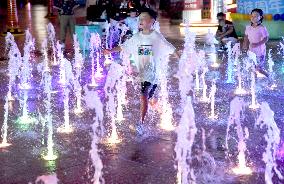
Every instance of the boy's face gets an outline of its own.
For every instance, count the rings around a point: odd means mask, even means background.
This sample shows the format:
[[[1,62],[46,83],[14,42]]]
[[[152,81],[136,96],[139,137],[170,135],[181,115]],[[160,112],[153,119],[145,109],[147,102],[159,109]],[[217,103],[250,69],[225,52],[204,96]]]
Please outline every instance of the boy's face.
[[[130,12],[130,17],[136,17],[136,12]]]
[[[254,12],[251,13],[251,22],[255,24],[256,24],[260,21],[261,17],[259,13],[254,11]]]
[[[150,29],[154,22],[154,20],[148,13],[144,12],[142,12],[139,17],[139,28],[144,29]]]
[[[224,25],[225,27],[225,22],[226,21],[223,20],[219,21],[219,25],[223,27]]]
[[[223,16],[218,16],[217,19],[219,24],[223,22],[225,22],[225,17]]]

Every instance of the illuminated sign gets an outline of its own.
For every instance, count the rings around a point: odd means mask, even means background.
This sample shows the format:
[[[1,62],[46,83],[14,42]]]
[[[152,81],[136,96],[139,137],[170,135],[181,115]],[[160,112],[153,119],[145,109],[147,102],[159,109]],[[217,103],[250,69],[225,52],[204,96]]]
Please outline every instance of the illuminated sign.
[[[262,9],[265,14],[280,14],[284,13],[284,0],[237,0],[237,12],[240,13],[246,14],[250,14],[252,9],[257,8]]]
[[[184,3],[184,10],[192,10],[201,9],[200,2],[200,0],[185,0]]]

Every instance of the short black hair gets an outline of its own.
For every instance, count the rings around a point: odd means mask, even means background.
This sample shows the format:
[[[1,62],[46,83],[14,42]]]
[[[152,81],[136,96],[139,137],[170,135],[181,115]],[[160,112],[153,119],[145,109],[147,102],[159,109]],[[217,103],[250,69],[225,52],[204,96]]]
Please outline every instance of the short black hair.
[[[157,12],[150,8],[143,8],[142,10],[141,8],[140,14],[143,13],[148,13],[152,19],[156,20],[158,15]]]
[[[260,21],[262,24],[263,18],[263,14],[264,14],[262,9],[261,9],[256,8],[252,10],[251,13],[252,15],[253,12],[257,12],[261,17]]]
[[[135,8],[131,8],[130,7],[129,12],[136,12],[137,14],[137,9]]]
[[[218,18],[220,16],[224,17],[227,15],[222,12],[219,12],[217,15]]]

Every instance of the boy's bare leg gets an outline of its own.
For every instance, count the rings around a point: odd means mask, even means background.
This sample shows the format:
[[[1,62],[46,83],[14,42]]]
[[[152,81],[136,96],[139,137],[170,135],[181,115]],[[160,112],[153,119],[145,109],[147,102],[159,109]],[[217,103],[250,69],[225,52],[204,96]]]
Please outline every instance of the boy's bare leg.
[[[148,95],[143,94],[142,96],[141,94],[141,104],[140,108],[141,112],[141,120],[143,124],[145,119],[145,118],[148,108]]]

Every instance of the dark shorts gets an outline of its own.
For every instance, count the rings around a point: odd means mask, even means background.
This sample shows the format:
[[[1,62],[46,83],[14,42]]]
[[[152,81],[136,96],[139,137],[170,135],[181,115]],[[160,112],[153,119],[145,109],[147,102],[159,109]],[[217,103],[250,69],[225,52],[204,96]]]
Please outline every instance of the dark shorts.
[[[155,90],[157,86],[157,84],[153,84],[153,86],[150,82],[144,81],[145,82],[141,82],[141,91],[142,95],[148,96],[148,100],[149,99],[152,97],[153,97]]]

